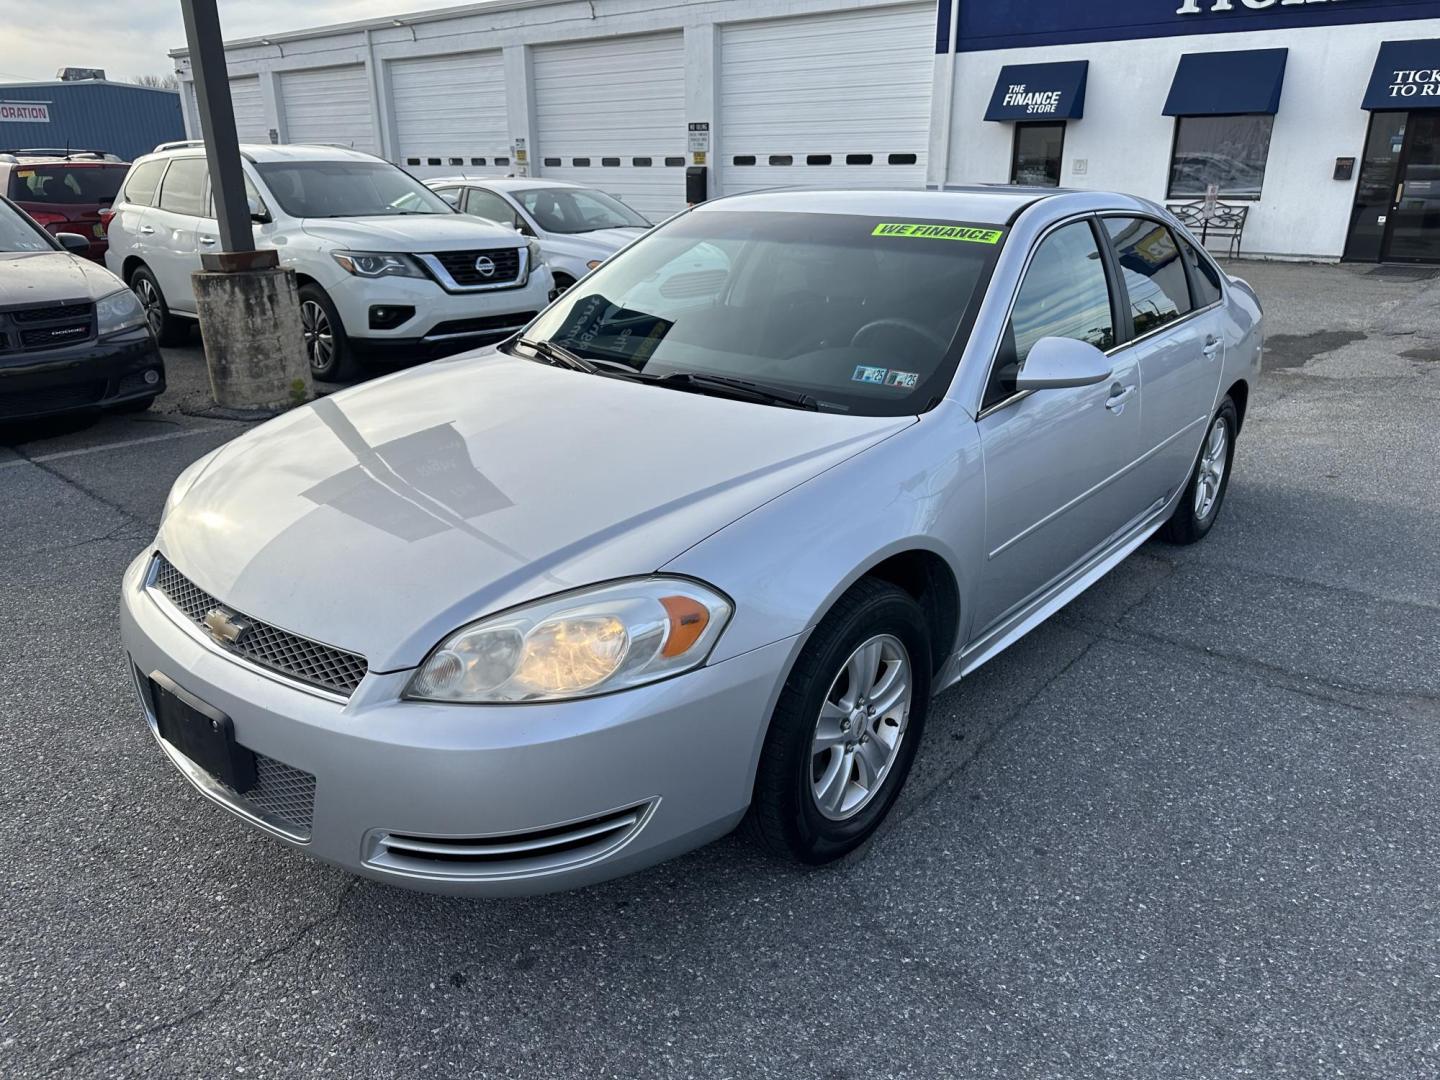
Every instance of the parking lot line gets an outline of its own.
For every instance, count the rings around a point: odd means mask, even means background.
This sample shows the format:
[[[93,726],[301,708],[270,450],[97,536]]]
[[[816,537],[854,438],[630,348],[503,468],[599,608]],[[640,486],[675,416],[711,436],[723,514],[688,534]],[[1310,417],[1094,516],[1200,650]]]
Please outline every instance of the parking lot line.
[[[41,463],[64,458],[127,448],[147,444],[178,439],[190,436],[209,433],[222,429],[210,426],[121,441],[27,457],[22,457],[12,460],[0,462],[0,469],[25,464]]]

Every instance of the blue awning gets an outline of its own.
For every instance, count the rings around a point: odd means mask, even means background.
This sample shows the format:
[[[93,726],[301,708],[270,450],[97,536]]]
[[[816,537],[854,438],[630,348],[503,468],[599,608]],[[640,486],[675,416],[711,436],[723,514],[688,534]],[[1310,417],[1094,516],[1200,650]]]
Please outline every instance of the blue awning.
[[[990,121],[1063,120],[1082,118],[1089,61],[1080,61],[1007,65],[1002,68],[984,119]]]
[[[1180,60],[1163,113],[1170,116],[1197,116],[1253,114],[1275,114],[1278,109],[1287,57],[1288,48],[1183,54]]]
[[[1405,41],[1389,41],[1381,44],[1362,107],[1366,110],[1397,110],[1440,109],[1440,38]]]

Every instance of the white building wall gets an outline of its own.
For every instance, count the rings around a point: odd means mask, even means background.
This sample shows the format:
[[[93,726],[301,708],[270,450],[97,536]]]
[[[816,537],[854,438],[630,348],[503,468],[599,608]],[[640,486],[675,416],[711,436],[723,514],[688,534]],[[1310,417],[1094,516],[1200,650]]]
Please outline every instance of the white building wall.
[[[1342,255],[1356,183],[1332,179],[1336,157],[1362,157],[1369,115],[1360,108],[1381,41],[1440,37],[1440,19],[1296,29],[1276,32],[1241,32],[958,54],[956,61],[948,167],[941,181],[949,184],[1008,182],[1015,124],[982,120],[1003,65],[1071,60],[1090,60],[1084,118],[1067,124],[1061,182],[1069,187],[1119,190],[1164,202],[1176,118],[1161,115],[1181,54],[1287,47],[1289,56],[1260,200],[1252,206],[1243,239],[1245,254],[1335,259]],[[1075,172],[1076,161],[1085,163],[1085,173]]]

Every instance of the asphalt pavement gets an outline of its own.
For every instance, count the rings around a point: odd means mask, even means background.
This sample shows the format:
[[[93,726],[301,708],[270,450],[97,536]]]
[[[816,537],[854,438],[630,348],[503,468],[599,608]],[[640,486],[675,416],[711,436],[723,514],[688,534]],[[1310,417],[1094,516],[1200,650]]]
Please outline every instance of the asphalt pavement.
[[[0,854],[0,1076],[658,1078],[1218,1078],[1433,1077],[1440,1073],[1440,280],[1435,271],[1241,264],[1264,298],[1271,335],[1266,380],[1252,399],[1223,516],[1208,539],[1186,550],[1150,543],[1066,611],[937,701],[914,772],[891,824],[866,851],[837,867],[806,873],[767,859],[736,836],[640,875],[578,892],[508,902],[440,899],[351,878],[256,834],[193,792],[159,753],[138,715],[117,634],[117,587],[123,567],[152,536],[168,485],[185,464],[248,427],[207,410],[199,348],[171,351],[171,391],[152,413],[0,432]]]

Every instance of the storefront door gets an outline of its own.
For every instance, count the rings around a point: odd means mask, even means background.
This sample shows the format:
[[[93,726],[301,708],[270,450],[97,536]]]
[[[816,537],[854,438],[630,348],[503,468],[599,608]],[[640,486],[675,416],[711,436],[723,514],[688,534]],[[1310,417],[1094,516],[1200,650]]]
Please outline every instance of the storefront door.
[[[1440,262],[1440,112],[1386,112],[1374,111],[1360,172],[1345,258],[1362,261]]]

